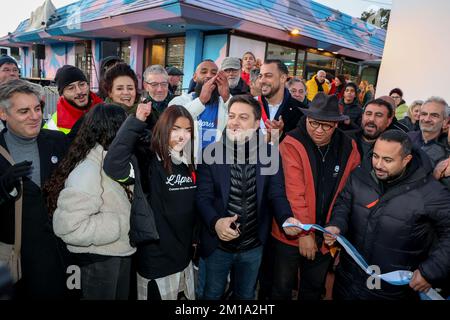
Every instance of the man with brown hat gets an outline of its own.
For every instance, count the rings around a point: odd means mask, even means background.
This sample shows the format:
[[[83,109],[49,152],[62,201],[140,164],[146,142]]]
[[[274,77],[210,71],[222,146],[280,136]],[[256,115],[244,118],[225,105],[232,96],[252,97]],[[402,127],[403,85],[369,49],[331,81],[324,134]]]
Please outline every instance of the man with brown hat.
[[[349,117],[340,113],[337,96],[328,96],[320,91],[314,98],[307,109],[303,110],[305,115],[300,120],[296,129],[290,131],[280,145],[280,149],[285,177],[286,192],[295,218],[305,224],[318,224],[324,226],[330,219],[330,214],[336,198],[344,186],[350,174],[360,164],[360,158],[355,141],[345,135],[338,127],[339,122],[347,120]],[[312,232],[302,232],[296,237],[286,237],[274,221],[272,228],[272,235],[275,239],[274,252],[274,275],[272,299],[291,299],[292,293],[292,285],[297,279],[298,270],[300,269],[299,300],[319,300],[324,290],[326,275],[332,259],[329,248],[322,245],[322,237]]]

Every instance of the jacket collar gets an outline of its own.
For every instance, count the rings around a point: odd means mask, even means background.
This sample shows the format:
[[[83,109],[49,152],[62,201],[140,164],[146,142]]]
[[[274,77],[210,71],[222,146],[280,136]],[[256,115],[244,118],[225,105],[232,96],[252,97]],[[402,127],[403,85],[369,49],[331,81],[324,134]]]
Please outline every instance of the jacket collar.
[[[279,116],[283,113],[284,109],[288,107],[289,101],[291,98],[289,91],[285,88],[284,90],[284,94],[283,99],[280,105],[274,118],[276,120],[278,120]],[[269,114],[269,110],[268,103],[267,99],[263,96],[261,96],[264,108],[267,114]]]
[[[67,129],[71,129],[77,120],[85,114],[94,106],[102,101],[97,95],[90,91],[89,100],[89,106],[85,109],[79,109],[70,104],[62,95],[59,99],[57,105],[57,127]]]

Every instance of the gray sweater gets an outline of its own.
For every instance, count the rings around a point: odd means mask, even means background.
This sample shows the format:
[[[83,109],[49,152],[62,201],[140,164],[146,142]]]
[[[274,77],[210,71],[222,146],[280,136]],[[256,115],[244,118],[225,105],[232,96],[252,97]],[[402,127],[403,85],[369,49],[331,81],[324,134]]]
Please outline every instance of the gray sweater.
[[[36,185],[41,186],[40,163],[39,151],[37,141],[37,137],[33,138],[24,138],[19,136],[15,134],[11,130],[5,131],[4,137],[9,151],[13,159],[17,163],[27,160],[28,161],[32,161],[32,172],[30,178]]]

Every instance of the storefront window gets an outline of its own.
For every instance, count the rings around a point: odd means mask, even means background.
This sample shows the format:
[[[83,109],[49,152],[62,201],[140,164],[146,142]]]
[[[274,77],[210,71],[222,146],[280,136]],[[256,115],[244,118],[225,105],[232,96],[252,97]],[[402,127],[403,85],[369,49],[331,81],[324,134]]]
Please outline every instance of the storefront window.
[[[120,58],[125,62],[128,64],[130,63],[130,57],[131,45],[130,41],[121,41],[120,44]]]
[[[268,46],[267,50],[266,59],[278,59],[282,61],[287,67],[289,71],[289,75],[293,76],[294,75],[295,67],[296,49],[292,48],[269,43]]]
[[[178,37],[176,38],[169,38],[168,41],[167,48],[168,52],[166,64],[168,66],[173,66],[178,68],[183,71],[184,61],[185,41],[185,37]]]
[[[311,79],[312,76],[318,72],[316,71],[322,70],[326,71],[334,76],[336,72],[336,58],[327,56],[308,52],[307,54],[306,71],[303,77],[307,80]]]
[[[305,51],[301,50],[296,50],[298,51],[297,58],[296,71],[295,75],[300,78],[303,78],[304,72],[305,53]]]
[[[342,69],[342,74],[346,75],[347,79],[352,82],[354,82],[356,83],[358,79],[358,72],[359,66],[357,63],[346,61],[344,61]]]
[[[378,73],[378,68],[374,67],[367,67],[363,69],[361,73],[361,80],[366,80],[371,84],[376,85],[377,81]]]
[[[92,63],[91,43],[90,41],[87,41],[83,42],[79,42],[75,44],[75,66],[82,70],[85,75],[86,75],[87,79],[91,79]]]
[[[148,66],[158,64],[163,66],[165,65],[166,49],[166,39],[148,39],[147,41],[146,39],[145,62],[145,66]]]
[[[147,66],[157,64],[161,65],[164,67],[170,66],[174,66],[183,71],[184,63],[185,37],[173,37],[175,38],[151,39],[146,40],[145,59],[145,65]]]

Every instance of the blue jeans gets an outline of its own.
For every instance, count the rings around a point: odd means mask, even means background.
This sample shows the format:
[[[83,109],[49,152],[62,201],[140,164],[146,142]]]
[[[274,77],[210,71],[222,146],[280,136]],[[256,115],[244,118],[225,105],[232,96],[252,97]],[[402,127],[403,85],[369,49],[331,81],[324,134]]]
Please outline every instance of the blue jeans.
[[[233,287],[233,298],[239,300],[255,300],[255,288],[262,257],[263,247],[261,246],[252,249],[235,253],[229,253],[217,248],[210,256],[205,259],[204,265],[206,278],[204,290],[204,299],[209,300],[219,300],[224,293],[227,282],[227,278],[232,268],[234,272]]]
[[[196,298],[198,300],[203,300],[204,289],[206,278],[205,261],[201,256],[199,259],[197,277],[197,282],[195,290]]]

